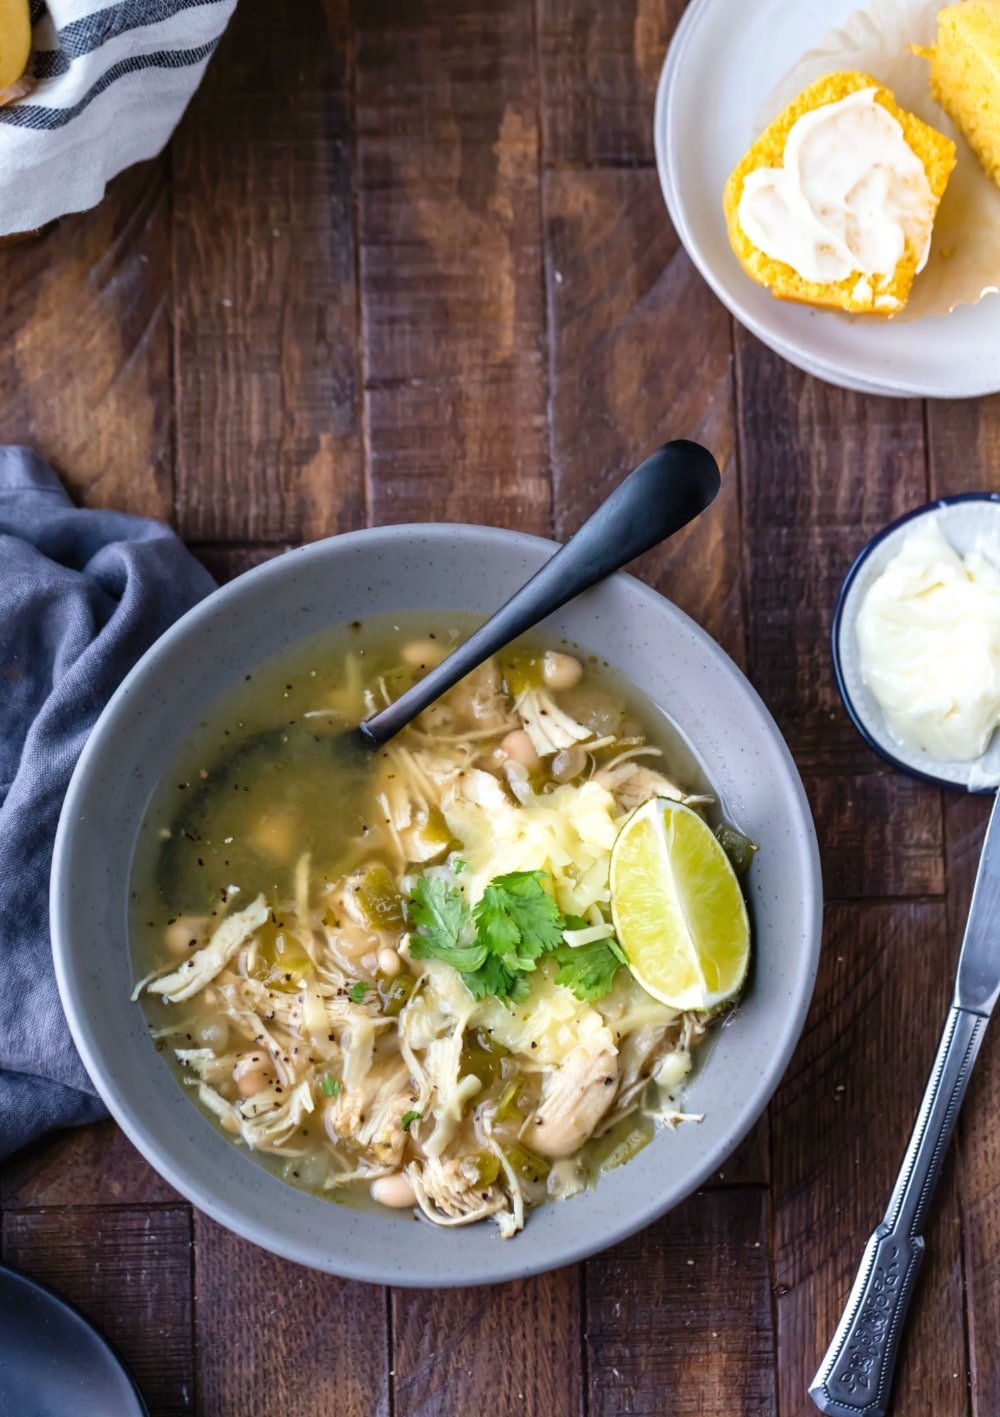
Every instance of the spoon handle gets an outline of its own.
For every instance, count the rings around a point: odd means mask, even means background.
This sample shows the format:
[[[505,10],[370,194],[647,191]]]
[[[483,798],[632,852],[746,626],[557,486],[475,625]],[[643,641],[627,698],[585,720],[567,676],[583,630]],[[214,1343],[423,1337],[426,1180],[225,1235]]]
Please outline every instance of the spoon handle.
[[[625,479],[564,546],[488,620],[442,662],[392,704],[364,721],[359,728],[368,741],[378,745],[390,739],[440,696],[490,656],[588,588],[686,525],[713,501],[721,484],[716,461],[705,448],[688,440],[674,440],[654,452]]]
[[[834,1417],[885,1417],[903,1323],[924,1254],[923,1225],[957,1116],[988,1021],[987,1017],[953,1003],[911,1138],[884,1218],[868,1240],[842,1319],[808,1393],[819,1410]]]

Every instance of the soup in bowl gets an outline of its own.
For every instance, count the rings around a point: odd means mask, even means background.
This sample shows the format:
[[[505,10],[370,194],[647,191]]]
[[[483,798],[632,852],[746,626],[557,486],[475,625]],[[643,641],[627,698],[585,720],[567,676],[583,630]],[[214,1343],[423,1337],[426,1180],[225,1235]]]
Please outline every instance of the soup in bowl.
[[[111,1110],[155,1166],[208,1213],[284,1255],[341,1273],[405,1284],[481,1282],[534,1272],[590,1252],[638,1227],[695,1187],[740,1139],[771,1094],[800,1029],[815,970],[820,892],[814,836],[796,771],[766,710],[721,651],[672,606],[624,575],[592,591],[457,686],[384,749],[362,749],[352,727],[419,677],[547,557],[549,543],[483,528],[407,527],[352,534],[284,556],[216,593],[163,638],[124,684],[94,732],[67,797],[53,877],[53,930],[61,991],[79,1048]],[[699,890],[690,888],[692,858],[720,880],[733,930],[751,942],[751,977],[705,968],[669,973],[637,942],[625,838],[655,829],[668,846],[663,863],[689,939],[698,944]]]

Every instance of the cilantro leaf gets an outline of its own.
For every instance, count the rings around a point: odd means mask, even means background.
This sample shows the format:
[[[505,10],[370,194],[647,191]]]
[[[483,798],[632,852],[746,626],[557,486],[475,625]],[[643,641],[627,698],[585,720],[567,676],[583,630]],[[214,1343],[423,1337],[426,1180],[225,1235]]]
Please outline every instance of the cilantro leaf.
[[[438,878],[421,878],[414,884],[408,907],[409,920],[417,927],[410,940],[410,954],[417,959],[437,958],[465,975],[476,970],[483,964],[488,952],[481,943],[465,946],[460,941],[469,920],[469,912],[461,893]]]
[[[538,958],[560,945],[565,926],[558,905],[542,884],[546,874],[541,871],[510,872],[491,881],[473,911],[478,937],[512,971],[529,972],[534,969]]]
[[[560,966],[555,977],[556,982],[567,986],[583,1002],[592,1003],[605,996],[611,989],[618,971],[624,965],[625,961],[617,942],[610,938],[575,947],[563,944],[555,950],[555,957]]]
[[[482,1000],[491,996],[503,999],[513,995],[514,987],[518,979],[522,977],[507,967],[497,956],[488,955],[483,964],[477,971],[462,976],[466,986],[475,999]]]
[[[526,976],[536,970],[538,959],[559,947],[565,922],[557,904],[544,888],[544,871],[521,871],[496,877],[488,884],[481,898],[470,912],[460,892],[437,878],[422,878],[415,883],[408,908],[409,918],[416,928],[411,937],[410,952],[415,959],[437,958],[459,971],[470,994],[477,1000],[494,997],[522,1003],[530,989]],[[466,944],[470,924],[475,928],[475,942]]]
[[[413,1110],[409,1110],[401,1117],[400,1124],[402,1131],[408,1131],[413,1123],[422,1119],[422,1115],[419,1111]]]
[[[342,1089],[342,1083],[328,1074],[323,1077],[320,1085],[321,1091],[324,1096],[331,1097],[338,1095]]]
[[[347,992],[350,1000],[355,1003],[359,1004],[362,1002],[372,986],[368,983],[364,981],[357,981],[350,985]]]
[[[504,962],[511,969],[534,968],[534,954],[519,955],[518,948],[521,942],[521,933],[516,921],[508,912],[504,895],[494,882],[486,887],[482,897],[473,909],[478,939],[487,946],[490,954]]]

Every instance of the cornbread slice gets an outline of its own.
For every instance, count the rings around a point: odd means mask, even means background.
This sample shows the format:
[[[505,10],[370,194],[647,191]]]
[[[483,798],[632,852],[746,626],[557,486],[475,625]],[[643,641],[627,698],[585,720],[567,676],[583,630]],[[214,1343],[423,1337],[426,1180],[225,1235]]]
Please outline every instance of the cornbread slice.
[[[1000,184],[1000,0],[966,0],[941,10],[937,15],[938,30],[936,47],[926,53],[931,60],[931,87],[935,98],[958,125],[984,168],[994,181]]]
[[[29,60],[31,44],[31,27],[28,0],[0,0],[0,90],[6,90],[21,78]]]
[[[890,91],[869,75],[853,71],[830,74],[810,85],[783,111],[757,139],[726,182],[723,203],[730,243],[747,274],[778,298],[859,313],[891,316],[904,306],[925,252],[907,239],[906,248],[894,271],[883,277],[869,277],[859,270],[839,281],[823,283],[807,280],[789,265],[773,259],[753,243],[740,224],[739,209],[746,176],[760,168],[783,168],[786,142],[795,123],[805,115],[864,89],[875,89],[874,99],[900,123],[905,141],[925,167],[935,213],[955,162],[955,143],[900,107]]]

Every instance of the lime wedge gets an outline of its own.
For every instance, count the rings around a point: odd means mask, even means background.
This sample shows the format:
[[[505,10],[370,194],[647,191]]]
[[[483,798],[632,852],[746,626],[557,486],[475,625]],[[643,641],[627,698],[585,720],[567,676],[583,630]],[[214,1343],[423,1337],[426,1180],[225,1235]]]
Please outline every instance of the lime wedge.
[[[708,825],[693,810],[669,799],[652,799],[638,808],[621,827],[611,855],[610,884],[613,923],[635,980],[654,998],[678,1010],[711,1010],[735,996],[746,978],[750,952],[749,918],[740,885],[726,854]]]

